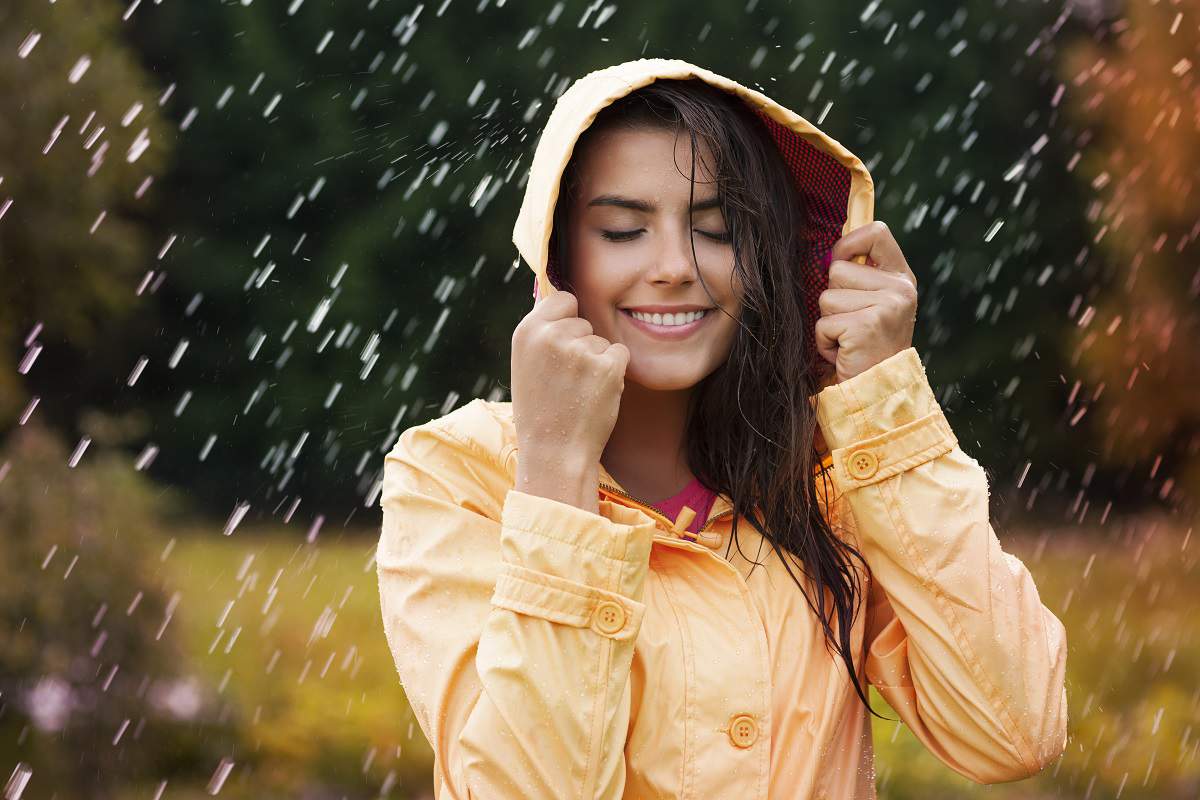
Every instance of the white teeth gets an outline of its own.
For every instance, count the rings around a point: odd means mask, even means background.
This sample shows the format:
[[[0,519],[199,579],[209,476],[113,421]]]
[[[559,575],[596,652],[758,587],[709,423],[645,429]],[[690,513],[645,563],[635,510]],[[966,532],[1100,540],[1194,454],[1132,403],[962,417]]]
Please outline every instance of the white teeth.
[[[702,311],[684,312],[673,314],[662,314],[658,313],[650,314],[634,311],[630,312],[633,317],[641,321],[665,327],[677,326],[691,323],[703,316],[708,310]]]

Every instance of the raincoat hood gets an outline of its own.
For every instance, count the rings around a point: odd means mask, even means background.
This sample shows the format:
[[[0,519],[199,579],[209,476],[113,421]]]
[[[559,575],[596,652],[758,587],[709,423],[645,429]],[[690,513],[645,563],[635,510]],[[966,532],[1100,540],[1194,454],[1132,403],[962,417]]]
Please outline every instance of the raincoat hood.
[[[763,123],[784,159],[802,200],[807,219],[803,221],[807,251],[796,268],[805,284],[811,318],[817,320],[817,297],[826,288],[831,247],[844,234],[872,220],[874,201],[874,184],[862,160],[810,122],[767,96],[706,69],[680,60],[653,58],[633,60],[592,72],[574,82],[557,100],[535,149],[530,174],[512,237],[521,257],[535,273],[534,297],[545,296],[558,289],[552,283],[556,273],[550,246],[554,213],[561,180],[577,141],[602,109],[623,97],[658,80],[698,78],[743,100]]]

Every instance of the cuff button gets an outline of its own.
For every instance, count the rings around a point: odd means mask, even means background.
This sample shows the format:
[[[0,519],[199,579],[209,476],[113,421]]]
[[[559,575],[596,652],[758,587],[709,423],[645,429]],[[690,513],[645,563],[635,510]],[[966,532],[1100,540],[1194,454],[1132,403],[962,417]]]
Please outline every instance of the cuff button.
[[[847,460],[847,467],[852,477],[862,480],[872,477],[878,470],[878,458],[871,450],[859,450],[850,454]]]
[[[614,634],[621,630],[625,623],[626,617],[625,611],[620,604],[610,601],[604,601],[597,605],[594,616],[596,627],[604,634]]]

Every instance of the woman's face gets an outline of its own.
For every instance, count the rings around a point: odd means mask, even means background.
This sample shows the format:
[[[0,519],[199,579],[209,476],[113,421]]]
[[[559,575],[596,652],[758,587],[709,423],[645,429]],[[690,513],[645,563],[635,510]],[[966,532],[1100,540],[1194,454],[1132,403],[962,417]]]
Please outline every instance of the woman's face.
[[[631,354],[625,380],[659,391],[691,389],[728,359],[741,309],[741,286],[734,273],[734,252],[717,199],[710,149],[700,142],[690,228],[688,209],[690,189],[691,147],[689,135],[654,129],[608,130],[590,141],[580,157],[578,189],[569,216],[569,269],[581,316],[590,322],[596,335],[625,345]],[[670,319],[653,323],[653,314],[671,311],[673,317],[692,309],[706,310],[697,321],[680,326],[669,326]],[[700,273],[717,306],[701,286]],[[695,260],[692,253],[694,231]]]

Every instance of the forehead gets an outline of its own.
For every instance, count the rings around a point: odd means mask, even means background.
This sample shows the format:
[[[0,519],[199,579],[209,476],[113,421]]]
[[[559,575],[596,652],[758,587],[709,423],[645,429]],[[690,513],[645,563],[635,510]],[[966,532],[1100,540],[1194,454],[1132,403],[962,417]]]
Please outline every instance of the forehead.
[[[606,130],[590,140],[582,153],[578,168],[579,190],[578,200],[586,203],[597,194],[610,192],[636,196],[640,199],[653,200],[655,195],[665,198],[677,198],[681,193],[685,204],[690,188],[693,165],[691,138],[686,130],[673,131],[662,129],[639,128]],[[714,161],[712,151],[703,140],[698,138],[695,165],[696,197],[706,197],[714,193],[714,187],[702,185],[712,183]]]

